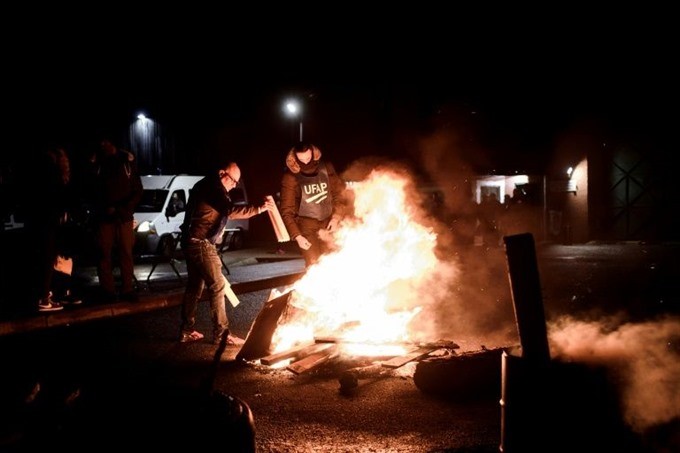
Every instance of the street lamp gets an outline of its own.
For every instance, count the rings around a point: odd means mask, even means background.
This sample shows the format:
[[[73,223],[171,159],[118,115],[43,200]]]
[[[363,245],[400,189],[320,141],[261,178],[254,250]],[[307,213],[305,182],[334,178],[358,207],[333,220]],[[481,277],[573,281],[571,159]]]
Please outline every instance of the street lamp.
[[[303,133],[302,110],[300,105],[297,100],[293,99],[286,101],[284,105],[284,109],[286,113],[289,117],[294,118],[299,117],[299,141],[303,141]]]
[[[138,112],[136,119],[129,127],[129,137],[130,149],[137,157],[138,165],[143,172],[147,169],[153,169],[154,172],[161,172],[163,160],[163,146],[160,126],[157,122],[150,118],[143,112]]]

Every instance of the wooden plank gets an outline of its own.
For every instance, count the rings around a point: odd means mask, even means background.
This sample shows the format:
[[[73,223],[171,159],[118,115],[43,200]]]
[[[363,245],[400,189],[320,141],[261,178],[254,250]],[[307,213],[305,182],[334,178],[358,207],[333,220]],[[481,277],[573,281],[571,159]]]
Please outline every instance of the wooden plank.
[[[332,347],[310,355],[289,365],[286,369],[298,375],[300,374],[309,371],[318,366],[326,362],[337,355],[337,347]]]
[[[296,347],[277,353],[275,353],[260,359],[261,364],[270,366],[287,359],[299,359],[332,347],[332,344],[316,343]]]
[[[291,291],[265,303],[255,319],[246,338],[245,342],[237,354],[236,359],[249,361],[261,358],[270,354],[270,350],[272,338],[275,331],[278,326],[279,319],[288,305],[288,301],[291,295]]]
[[[442,348],[453,349],[458,349],[461,347],[456,343],[449,340],[438,340],[438,341],[423,343],[384,343],[383,346],[392,346],[390,345],[408,347],[429,347],[438,349]],[[364,344],[364,341],[350,341],[335,337],[319,336],[321,337],[315,337],[315,343],[326,343],[349,344]],[[366,344],[376,346],[379,344],[371,343]]]
[[[436,347],[426,346],[415,349],[404,355],[395,357],[380,364],[384,367],[391,368],[398,368],[404,365],[409,362],[416,360],[426,356],[430,353],[440,348]]]
[[[302,353],[306,350],[311,346],[316,346],[316,344],[307,344],[292,348],[287,350],[276,353],[271,354],[260,359],[260,363],[264,365],[272,365],[286,359],[294,358],[298,356],[298,354]]]
[[[342,340],[337,338],[338,337],[315,337],[315,342],[318,343],[338,343],[342,342]]]
[[[448,340],[437,340],[439,341],[423,343],[418,344],[418,346],[423,347],[430,347],[450,349],[459,349],[460,347],[458,344],[452,341]]]

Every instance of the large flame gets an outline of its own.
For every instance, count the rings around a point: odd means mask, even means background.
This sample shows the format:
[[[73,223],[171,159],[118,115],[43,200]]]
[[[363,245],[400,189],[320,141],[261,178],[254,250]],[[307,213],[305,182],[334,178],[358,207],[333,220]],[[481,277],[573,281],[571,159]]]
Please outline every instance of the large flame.
[[[406,176],[387,170],[375,170],[363,181],[353,183],[350,189],[354,191],[354,216],[343,221],[340,228],[333,234],[333,252],[325,255],[293,286],[290,301],[292,313],[281,320],[272,340],[273,350],[277,352],[322,337],[342,340],[342,344],[361,346],[361,351],[345,351],[367,355],[367,345],[399,344],[393,354],[401,354],[403,344],[410,342],[413,334],[408,325],[421,310],[421,296],[436,279],[435,270],[439,264],[434,252],[437,237],[433,230],[415,221],[423,215],[417,203],[409,201],[408,192],[413,193],[412,183]],[[383,347],[376,351],[374,345],[373,356],[385,353]]]

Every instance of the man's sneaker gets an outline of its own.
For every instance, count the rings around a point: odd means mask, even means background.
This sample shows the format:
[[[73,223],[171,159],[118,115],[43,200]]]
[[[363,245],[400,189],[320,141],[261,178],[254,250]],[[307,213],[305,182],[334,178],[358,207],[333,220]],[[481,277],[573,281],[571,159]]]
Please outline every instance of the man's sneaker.
[[[227,336],[227,340],[226,344],[229,345],[233,345],[240,346],[244,344],[245,340],[237,336],[230,334]]]
[[[191,332],[182,332],[180,338],[180,342],[183,343],[192,342],[200,340],[204,338],[203,334],[195,330]]]
[[[64,308],[59,302],[55,302],[52,298],[51,292],[50,295],[43,299],[39,300],[38,305],[38,310],[41,312],[49,312],[61,310]]]

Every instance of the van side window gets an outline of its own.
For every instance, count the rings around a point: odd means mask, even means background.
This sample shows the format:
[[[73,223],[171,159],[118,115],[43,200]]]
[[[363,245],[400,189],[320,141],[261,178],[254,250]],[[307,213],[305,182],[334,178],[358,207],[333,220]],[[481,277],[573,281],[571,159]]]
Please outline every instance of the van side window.
[[[177,190],[172,193],[167,209],[167,211],[169,216],[174,216],[181,212],[184,212],[186,204],[185,195],[183,190]]]

